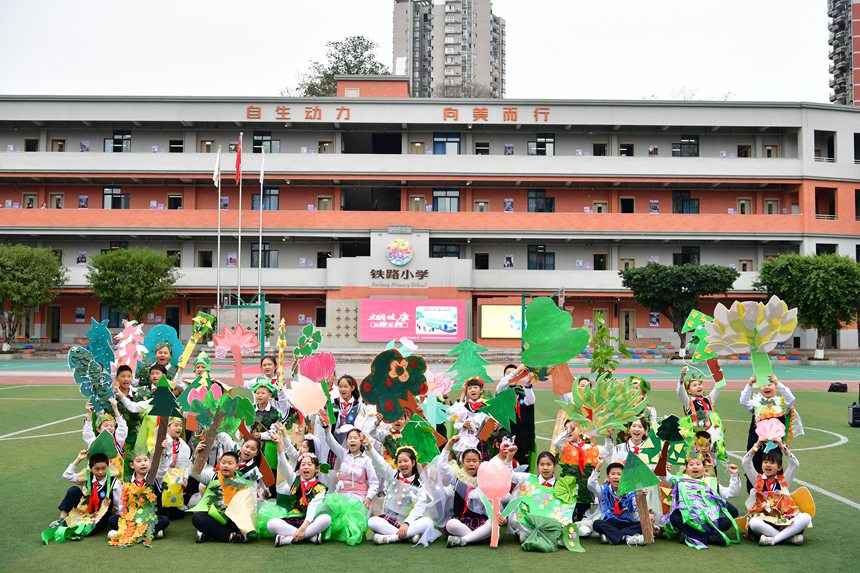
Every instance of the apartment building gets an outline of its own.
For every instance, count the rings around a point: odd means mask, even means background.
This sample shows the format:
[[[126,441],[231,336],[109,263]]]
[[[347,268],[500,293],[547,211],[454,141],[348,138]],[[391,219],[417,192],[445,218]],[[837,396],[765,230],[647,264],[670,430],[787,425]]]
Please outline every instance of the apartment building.
[[[828,0],[828,16],[830,20],[828,27],[830,33],[828,42],[831,47],[829,58],[831,62],[829,70],[831,75],[830,88],[833,90],[830,95],[830,102],[845,105],[860,105],[860,82],[858,82],[858,69],[860,65],[855,54],[860,52],[860,0]]]

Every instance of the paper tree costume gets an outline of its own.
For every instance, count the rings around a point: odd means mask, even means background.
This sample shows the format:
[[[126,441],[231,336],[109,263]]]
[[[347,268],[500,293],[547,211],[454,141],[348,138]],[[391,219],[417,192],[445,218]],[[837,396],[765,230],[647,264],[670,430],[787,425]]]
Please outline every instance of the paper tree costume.
[[[560,478],[553,488],[542,485],[539,476],[531,475],[516,490],[516,497],[508,503],[503,515],[507,517],[514,516],[518,522],[529,528],[532,532],[523,544],[524,549],[548,552],[557,550],[559,539],[569,551],[583,552],[576,528],[573,524],[577,488],[570,478]],[[551,520],[560,526],[556,534],[545,535],[546,525],[543,519]]]

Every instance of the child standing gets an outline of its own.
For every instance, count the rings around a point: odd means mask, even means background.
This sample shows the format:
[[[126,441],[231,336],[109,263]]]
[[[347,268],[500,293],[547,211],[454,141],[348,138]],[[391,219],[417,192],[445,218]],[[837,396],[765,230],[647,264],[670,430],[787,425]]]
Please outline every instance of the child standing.
[[[597,499],[604,518],[593,522],[593,530],[601,535],[601,542],[616,545],[625,543],[629,546],[645,545],[645,540],[641,528],[634,492],[619,495],[617,490],[619,485],[624,467],[623,463],[613,462],[607,466],[607,482],[601,486],[598,482],[600,467],[604,460],[603,456],[599,456],[595,470],[589,477],[588,482],[589,489]]]
[[[488,415],[478,411],[486,405],[482,398],[484,383],[480,378],[474,377],[467,380],[464,386],[465,400],[454,404],[449,408],[448,413],[456,417],[454,428],[460,439],[455,442],[454,451],[460,454],[469,449],[475,449],[479,451],[482,461],[490,460],[489,446],[485,440],[480,440],[479,436],[485,423],[492,423]]]
[[[720,393],[721,389],[718,385],[705,397],[704,392],[704,383],[696,374],[687,379],[685,376],[689,367],[684,366],[681,371],[677,387],[677,395],[687,416],[691,416],[695,426],[706,430],[710,428],[709,413],[715,411],[715,405]]]
[[[575,507],[574,522],[582,521],[593,502],[593,497],[587,485],[587,481],[593,471],[599,455],[599,449],[590,443],[582,433],[582,428],[579,422],[569,420],[565,421],[565,431],[561,432],[553,443],[560,455],[561,477],[573,476],[577,482],[577,502]],[[584,527],[580,527],[580,535],[585,536],[591,534],[591,528],[587,523]]]
[[[504,376],[497,385],[496,390],[497,395],[510,387],[517,393],[517,401],[515,405],[516,420],[511,422],[511,433],[516,436],[517,450],[515,459],[519,466],[529,467],[535,447],[535,425],[534,414],[536,398],[533,386],[534,377],[530,372],[526,378],[520,379],[521,375],[529,370],[526,366],[509,364],[504,368]]]
[[[252,436],[261,440],[263,445],[262,453],[271,469],[277,467],[277,447],[274,442],[275,425],[288,417],[290,405],[282,388],[277,390],[271,382],[265,379],[258,379],[252,389],[255,401],[255,421],[250,429]],[[272,398],[277,394],[277,402]]]
[[[113,415],[106,411],[101,413],[95,420],[99,434],[104,431],[111,434],[118,453],[117,457],[110,461],[112,472],[114,476],[122,477],[124,472],[124,448],[128,435],[128,425],[118,410],[118,404],[115,398],[109,398],[113,411]],[[82,438],[88,449],[96,438],[96,434],[93,430],[93,405],[88,401],[85,406],[88,412],[88,416],[86,416],[82,433]],[[131,372],[129,368],[129,376]]]

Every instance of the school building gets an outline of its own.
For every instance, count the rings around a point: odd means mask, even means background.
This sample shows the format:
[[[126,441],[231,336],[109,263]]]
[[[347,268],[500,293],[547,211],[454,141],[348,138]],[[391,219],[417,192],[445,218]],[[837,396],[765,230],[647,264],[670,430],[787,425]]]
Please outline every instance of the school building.
[[[69,280],[54,303],[34,311],[21,326],[20,337],[68,345],[87,332],[90,315],[120,327],[120,309],[107,308],[90,293],[85,276],[88,262],[101,251],[138,245],[178,256],[177,298],[164,301],[147,319],[176,325],[185,339],[196,311],[216,306],[216,272],[227,294],[241,281],[243,293],[256,291],[260,261],[263,290],[287,324],[290,341],[308,321],[325,329],[327,347],[370,349],[405,335],[432,349],[469,337],[488,347],[518,348],[522,295],[551,295],[560,291],[575,325],[589,324],[598,310],[605,313],[614,332],[635,344],[679,344],[668,320],[636,305],[621,284],[618,269],[655,262],[668,265],[695,262],[735,267],[741,274],[728,296],[707,301],[706,312],[718,301],[763,297],[751,288],[761,262],[782,253],[860,255],[860,108],[803,102],[705,102],[451,99],[411,98],[408,77],[341,77],[337,98],[300,98],[0,96],[0,240],[55,249],[68,269]],[[858,348],[858,329],[854,325],[828,337],[828,347]],[[216,245],[220,201],[212,172],[221,148],[221,260]],[[241,131],[243,189],[241,205],[233,170]],[[791,347],[814,348],[815,332],[799,331]],[[263,225],[262,250],[256,237],[261,206]],[[265,152],[265,175],[260,199],[261,152]],[[239,208],[242,212],[242,245],[238,248]]]

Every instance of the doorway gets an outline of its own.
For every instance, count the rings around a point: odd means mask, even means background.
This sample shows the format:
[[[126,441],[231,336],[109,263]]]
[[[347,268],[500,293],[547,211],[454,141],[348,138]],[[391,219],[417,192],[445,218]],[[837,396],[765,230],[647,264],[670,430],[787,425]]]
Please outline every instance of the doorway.
[[[179,334],[180,310],[178,306],[167,306],[165,309],[165,324],[173,327]]]
[[[48,308],[46,327],[46,337],[50,343],[59,343],[61,339],[61,305],[52,305]]]
[[[620,310],[620,327],[622,340],[627,341],[635,340],[637,338],[636,327],[636,321],[635,310]]]

